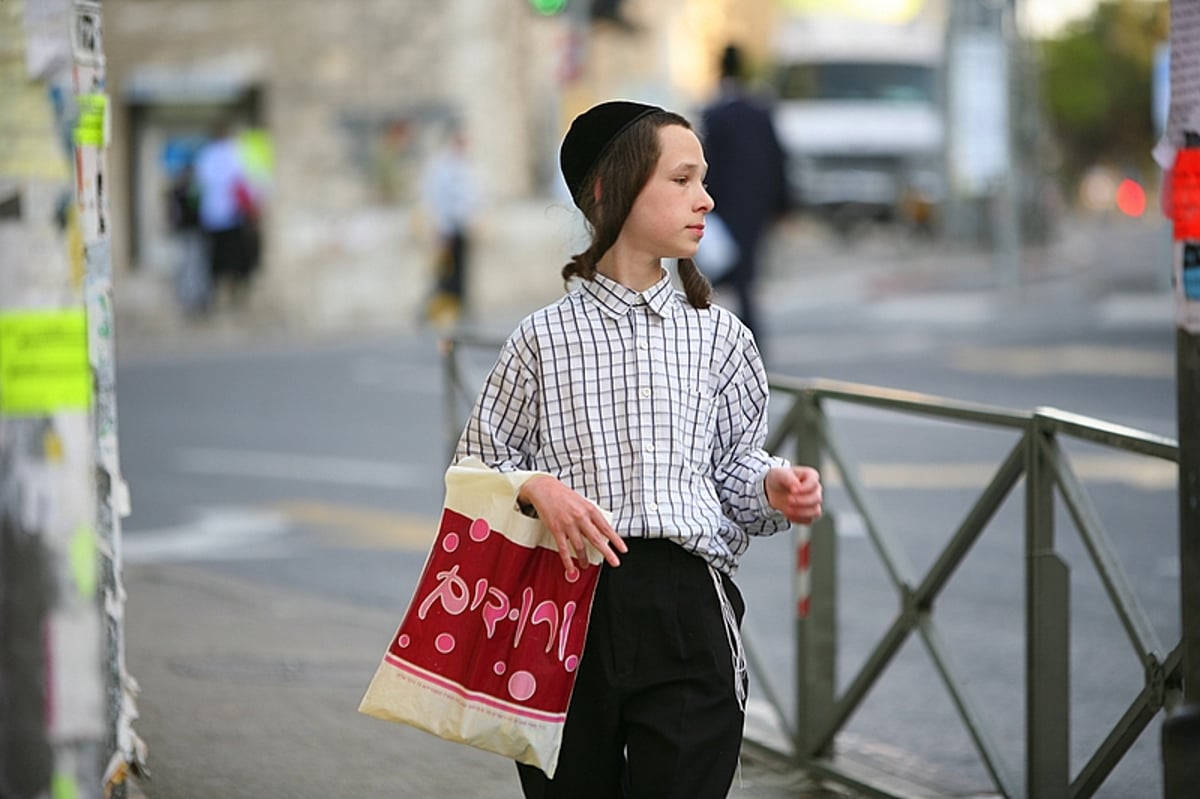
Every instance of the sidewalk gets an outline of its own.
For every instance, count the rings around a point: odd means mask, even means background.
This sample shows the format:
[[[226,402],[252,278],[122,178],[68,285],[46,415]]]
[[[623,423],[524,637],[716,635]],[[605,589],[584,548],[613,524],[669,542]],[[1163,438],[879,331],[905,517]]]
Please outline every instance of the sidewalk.
[[[443,741],[409,727],[386,723],[358,714],[356,708],[399,618],[393,615],[224,577],[195,566],[138,565],[126,569],[127,668],[141,686],[135,730],[147,742],[149,777],[132,786],[129,799],[305,799],[309,797],[454,797],[458,799],[520,799],[515,767],[502,757]],[[821,788],[805,776],[748,747],[730,799],[832,799],[854,795],[832,787]]]

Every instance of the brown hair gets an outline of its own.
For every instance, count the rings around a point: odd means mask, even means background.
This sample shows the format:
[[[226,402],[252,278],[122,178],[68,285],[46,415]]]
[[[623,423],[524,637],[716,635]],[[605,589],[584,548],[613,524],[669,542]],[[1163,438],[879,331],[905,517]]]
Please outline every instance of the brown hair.
[[[562,278],[568,282],[573,278],[594,280],[599,260],[615,243],[638,195],[651,176],[661,155],[660,128],[670,125],[678,125],[692,131],[692,126],[684,117],[669,111],[656,111],[638,120],[614,140],[580,185],[575,201],[582,211],[592,233],[592,243],[587,249],[575,255],[562,269]],[[689,304],[698,309],[708,308],[711,304],[712,287],[690,258],[679,258],[678,271]],[[603,188],[598,200],[593,188],[598,182]]]

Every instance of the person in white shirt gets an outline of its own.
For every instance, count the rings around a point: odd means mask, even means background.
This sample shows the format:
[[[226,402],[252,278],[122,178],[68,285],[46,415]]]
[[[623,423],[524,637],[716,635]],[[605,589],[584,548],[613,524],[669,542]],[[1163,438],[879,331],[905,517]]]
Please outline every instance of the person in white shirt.
[[[422,177],[422,195],[425,208],[430,217],[437,239],[436,262],[437,271],[434,294],[427,312],[430,317],[457,317],[463,309],[466,299],[467,274],[471,240],[471,227],[481,206],[481,198],[477,180],[468,158],[466,136],[460,127],[450,128],[445,146],[430,161]]]
[[[209,274],[209,294],[201,304],[207,310],[220,285],[229,284],[235,297],[239,297],[249,280],[254,258],[247,226],[254,222],[255,200],[243,159],[229,125],[222,124],[215,131],[213,139],[201,148],[196,157],[194,178],[199,194],[199,221],[207,242]]]
[[[751,332],[732,312],[711,303],[712,288],[692,262],[714,203],[704,187],[706,164],[701,144],[687,119],[656,106],[611,100],[575,118],[560,150],[560,165],[574,201],[591,226],[592,244],[562,268],[564,280],[577,284],[561,300],[524,318],[503,346],[459,439],[455,460],[474,455],[495,469],[547,472],[524,483],[518,499],[548,525],[567,571],[585,567],[584,546],[596,547],[604,557],[584,655],[566,721],[555,778],[534,767],[517,764],[524,795],[540,799],[626,796],[699,799],[725,797],[736,770],[742,739],[746,677],[739,627],[744,605],[732,578],[751,538],[814,522],[822,511],[819,473],[765,452],[768,389],[763,365]],[[683,293],[675,289],[661,259],[677,258]],[[599,507],[613,513],[609,525]]]

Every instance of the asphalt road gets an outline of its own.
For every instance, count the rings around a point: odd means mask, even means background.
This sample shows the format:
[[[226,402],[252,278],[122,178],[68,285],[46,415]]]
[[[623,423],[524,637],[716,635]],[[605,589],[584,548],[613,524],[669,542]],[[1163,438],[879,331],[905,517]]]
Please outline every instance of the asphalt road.
[[[456,415],[446,406],[436,334],[425,332],[322,343],[256,344],[184,354],[144,352],[122,358],[118,371],[122,468],[132,490],[134,513],[125,523],[125,554],[130,565],[180,563],[377,612],[401,614],[420,569],[441,499],[441,476]],[[771,325],[765,347],[772,373],[853,381],[1018,409],[1053,406],[1165,436],[1175,435],[1173,326],[1160,295],[1096,294],[1067,279],[1006,291],[966,284],[922,292],[891,287],[872,296],[832,290],[843,277],[830,272],[824,285],[783,281],[769,303]],[[1006,434],[837,403],[828,410],[873,496],[875,512],[918,576],[928,568],[1015,440]],[[1024,749],[1023,496],[1018,485],[936,604],[935,618],[1010,770],[1020,782]],[[1117,453],[1079,446],[1074,462],[1126,572],[1161,640],[1170,648],[1179,636],[1174,468]],[[925,651],[911,639],[848,725],[842,740],[891,764],[942,778],[959,795],[987,792],[992,784]],[[1080,768],[1140,688],[1141,669],[1060,504],[1060,544],[1072,571],[1072,769]],[[843,689],[898,611],[899,600],[866,534],[865,522],[834,475],[827,473],[827,506],[838,528],[838,680]],[[770,679],[785,708],[791,708],[791,540],[783,536],[754,543],[738,576],[750,608],[746,626],[769,666],[754,694]],[[1122,799],[1161,795],[1156,720],[1097,794]],[[488,352],[469,353],[468,380],[487,366]]]

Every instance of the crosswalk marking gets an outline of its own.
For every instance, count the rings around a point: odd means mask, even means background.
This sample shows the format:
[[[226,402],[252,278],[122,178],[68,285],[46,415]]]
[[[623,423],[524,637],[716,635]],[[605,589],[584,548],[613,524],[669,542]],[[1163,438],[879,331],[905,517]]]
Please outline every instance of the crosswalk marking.
[[[386,461],[377,461],[331,456],[320,456],[286,453],[207,448],[188,448],[179,451],[176,456],[177,467],[186,472],[221,476],[267,478],[286,480],[395,488],[408,488],[424,486],[428,480],[428,469]]]
[[[126,530],[122,538],[122,558],[129,563],[183,562],[201,560],[241,560],[280,557],[287,554],[286,536],[289,532],[288,521],[284,514],[270,509],[213,507],[204,509],[191,521],[156,529]]]

